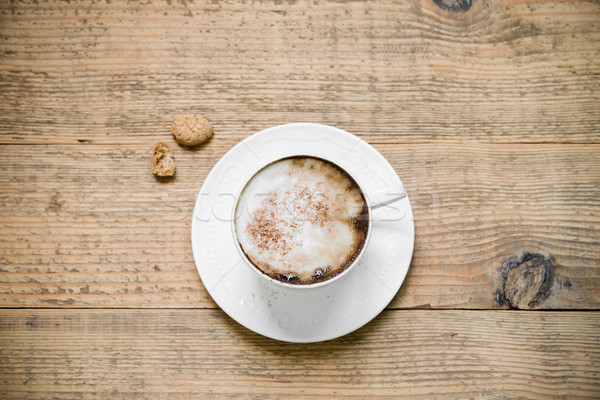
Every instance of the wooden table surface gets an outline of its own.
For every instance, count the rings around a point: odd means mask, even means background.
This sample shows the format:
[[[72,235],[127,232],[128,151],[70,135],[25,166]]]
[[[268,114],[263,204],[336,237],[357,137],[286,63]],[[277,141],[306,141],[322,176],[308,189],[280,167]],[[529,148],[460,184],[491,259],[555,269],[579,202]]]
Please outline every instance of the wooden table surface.
[[[594,398],[600,394],[600,2],[539,0],[260,1],[93,1],[0,2],[0,399],[272,398]],[[414,208],[416,241],[412,264],[403,286],[387,308],[370,324],[344,337],[323,343],[296,345],[267,339],[237,324],[215,305],[198,277],[190,244],[191,212],[196,195],[210,169],[225,152],[242,139],[271,125],[300,121],[332,124],[360,136],[383,154],[404,181]],[[205,114],[214,122],[215,137],[195,150],[177,147],[170,133],[170,123],[179,114]],[[178,172],[173,180],[157,180],[151,173],[150,154],[156,141],[167,140],[174,148]]]

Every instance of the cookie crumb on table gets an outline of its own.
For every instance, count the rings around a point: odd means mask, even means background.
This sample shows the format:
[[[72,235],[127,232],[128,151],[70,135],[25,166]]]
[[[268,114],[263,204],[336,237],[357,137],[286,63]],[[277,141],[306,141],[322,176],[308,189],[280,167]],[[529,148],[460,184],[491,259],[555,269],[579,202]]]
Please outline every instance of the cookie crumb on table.
[[[167,143],[160,141],[155,146],[153,154],[152,163],[152,170],[155,175],[163,177],[169,176],[173,176],[175,173],[175,163],[173,151]]]
[[[205,117],[201,115],[199,116],[194,116],[186,115],[184,116],[180,116],[176,118],[172,125],[172,133],[179,144],[185,146],[195,146],[205,142],[207,140],[213,135],[213,128],[211,122]]]

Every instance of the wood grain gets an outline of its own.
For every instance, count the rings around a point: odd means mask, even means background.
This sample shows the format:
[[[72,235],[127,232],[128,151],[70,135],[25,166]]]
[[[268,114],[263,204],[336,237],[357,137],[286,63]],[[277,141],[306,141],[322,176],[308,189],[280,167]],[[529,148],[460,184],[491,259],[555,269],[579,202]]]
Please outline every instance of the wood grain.
[[[340,339],[316,344],[292,344],[273,341],[245,329],[217,310],[1,310],[0,316],[0,397],[4,399],[73,398],[97,399],[178,398],[259,398],[263,399],[304,398],[426,398],[445,399],[468,398],[498,399],[509,398],[545,399],[550,398],[592,398],[600,395],[600,314],[585,312],[442,311],[418,310],[385,311],[367,326]]]
[[[0,200],[0,306],[9,307],[214,307],[195,270],[190,243],[191,213],[196,196],[207,173],[229,147],[216,136],[198,151],[188,151],[173,144],[178,171],[174,180],[158,182],[151,173],[150,162],[151,146],[48,145],[0,146],[0,187],[4,188]],[[416,242],[412,265],[404,285],[389,307],[476,308],[509,307],[496,295],[503,292],[502,264],[506,259],[530,251],[554,256],[559,267],[554,270],[549,296],[533,308],[596,309],[600,306],[600,240],[600,145],[448,145],[422,144],[410,146],[385,144],[376,146],[405,181],[415,214]]]
[[[192,112],[206,114],[215,122],[216,132],[232,144],[248,134],[278,123],[305,121],[327,123],[347,129],[374,143],[466,142],[523,143],[598,143],[600,136],[600,2],[587,1],[478,0],[465,14],[448,12],[428,0],[349,2],[303,1],[159,2],[140,3],[119,1],[92,3],[73,1],[66,8],[61,1],[3,2],[0,7],[0,143],[75,144],[81,142],[101,144],[140,144],[163,137],[175,115]]]
[[[600,312],[600,305],[600,2],[539,0],[394,0],[360,2],[331,0],[197,1],[32,1],[0,2],[0,399],[155,399],[422,398],[445,399],[468,398],[600,398]],[[250,134],[273,125],[297,121],[320,122],[345,128],[371,143],[390,161],[407,187],[415,215],[416,243],[411,269],[398,295],[374,321],[343,338],[322,343],[297,345],[272,341],[243,328],[220,311],[204,288],[195,269],[190,244],[190,220],[195,197],[210,169],[227,150]],[[195,151],[176,146],[168,129],[175,116],[186,113],[206,114],[215,124],[215,137]],[[150,172],[150,153],[157,140],[171,140],[178,168],[174,180],[157,180]],[[490,310],[515,307],[525,309],[569,309],[559,312]]]

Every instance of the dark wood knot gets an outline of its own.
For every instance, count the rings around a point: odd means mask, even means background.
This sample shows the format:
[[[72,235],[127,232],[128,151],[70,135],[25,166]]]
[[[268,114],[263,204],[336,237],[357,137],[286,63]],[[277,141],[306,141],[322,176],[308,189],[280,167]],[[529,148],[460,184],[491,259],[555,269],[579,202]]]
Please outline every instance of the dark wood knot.
[[[454,13],[463,13],[467,11],[471,8],[473,4],[473,0],[433,0],[434,3],[441,8],[446,11]]]
[[[525,252],[519,257],[512,257],[504,261],[502,265],[503,291],[498,290],[495,294],[496,300],[500,305],[508,304],[511,308],[518,309],[533,308],[543,301],[550,295],[554,277],[554,271],[558,266],[555,261],[554,257],[532,252]]]

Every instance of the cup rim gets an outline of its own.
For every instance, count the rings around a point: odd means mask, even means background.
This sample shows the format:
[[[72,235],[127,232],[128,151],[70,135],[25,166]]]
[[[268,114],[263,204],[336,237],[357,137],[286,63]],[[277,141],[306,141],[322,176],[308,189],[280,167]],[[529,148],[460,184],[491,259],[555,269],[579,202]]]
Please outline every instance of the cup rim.
[[[357,265],[369,244],[372,230],[372,215],[371,205],[368,196],[360,183],[353,174],[349,172],[335,161],[325,156],[300,152],[286,155],[280,155],[268,160],[252,171],[248,178],[244,180],[234,199],[234,205],[230,224],[231,226],[232,237],[239,255],[247,266],[262,278],[280,287],[305,290],[312,289],[328,285],[340,279],[345,276]],[[362,247],[350,265],[347,266],[344,270],[328,279],[314,283],[300,284],[287,283],[274,278],[262,271],[251,262],[239,242],[235,223],[240,197],[244,190],[257,173],[269,165],[282,160],[295,157],[307,157],[320,159],[333,164],[351,177],[359,188],[366,203],[368,227],[367,234]]]

